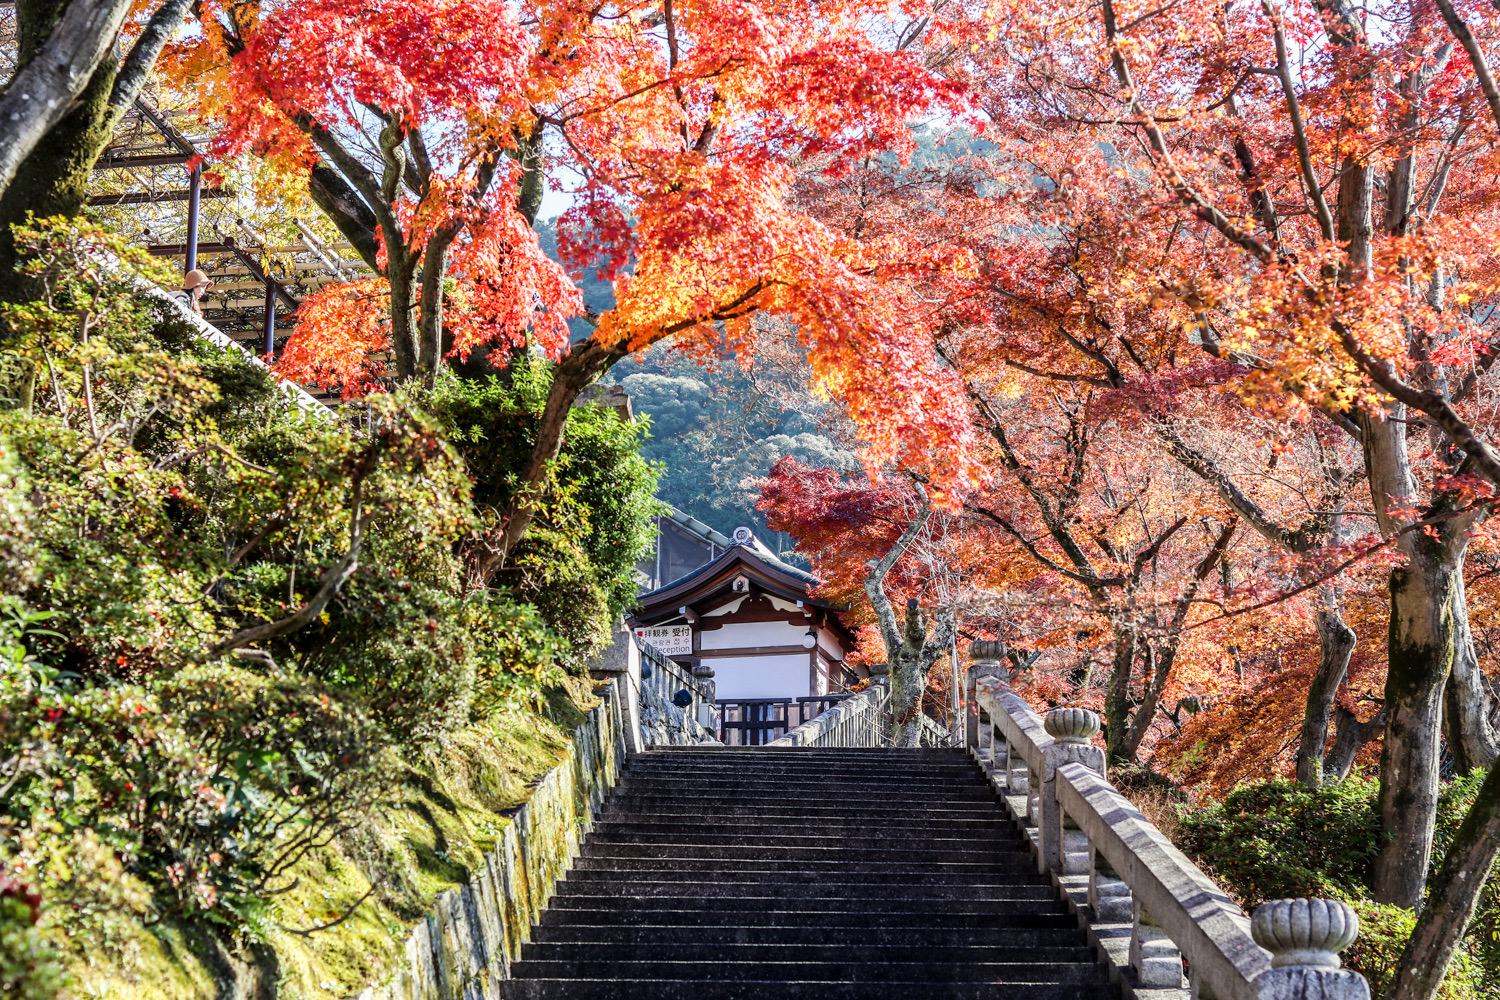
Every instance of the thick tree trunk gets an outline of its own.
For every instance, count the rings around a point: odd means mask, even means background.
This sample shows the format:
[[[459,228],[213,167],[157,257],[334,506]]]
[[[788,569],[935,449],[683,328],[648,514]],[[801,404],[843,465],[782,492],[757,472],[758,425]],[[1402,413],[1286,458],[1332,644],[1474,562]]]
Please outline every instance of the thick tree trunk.
[[[390,288],[390,313],[392,354],[395,362],[397,378],[403,382],[414,378],[420,373],[420,334],[415,307],[417,291],[413,277],[415,265],[404,252],[389,254],[386,273]]]
[[[1444,709],[1445,736],[1458,773],[1466,774],[1477,768],[1490,768],[1500,756],[1495,730],[1490,721],[1491,701],[1474,648],[1468,618],[1464,581],[1460,577],[1456,582],[1453,593],[1454,619],[1457,638],[1452,670],[1445,690]]]
[[[1105,703],[1105,733],[1106,751],[1110,763],[1124,763],[1130,761],[1131,755],[1127,745],[1130,728],[1130,685],[1138,648],[1138,634],[1134,629],[1116,628],[1114,632],[1114,654]]]
[[[1318,612],[1316,624],[1321,650],[1320,662],[1310,685],[1300,737],[1296,768],[1297,781],[1312,788],[1320,786],[1324,776],[1324,753],[1327,742],[1329,722],[1332,716],[1338,690],[1344,678],[1356,641],[1356,635],[1343,619],[1338,606],[1332,605]]]
[[[101,70],[106,71],[112,84],[115,68],[111,55],[130,4],[124,0],[73,0],[65,5],[55,0],[18,0],[18,69],[9,85],[0,94],[0,194],[8,194],[14,182],[37,167],[33,160],[59,122],[69,115],[73,104],[87,90],[95,90]]]
[[[1474,913],[1500,847],[1500,769],[1492,766],[1433,881],[1425,906],[1408,941],[1386,996],[1392,1000],[1433,1000]]]
[[[110,139],[114,120],[109,113],[109,99],[116,71],[111,60],[98,68],[68,113],[38,142],[0,199],[0,301],[25,301],[35,297],[36,289],[32,281],[16,273],[17,255],[11,226],[25,221],[28,212],[39,218],[58,215],[70,217],[77,215],[87,200],[87,188],[95,163]]]
[[[921,732],[921,699],[925,688],[926,674],[922,663],[926,632],[916,600],[908,600],[903,642],[893,655],[889,656],[891,693],[890,706],[892,721],[892,746],[899,748],[914,748],[918,746]]]
[[[122,64],[110,52],[98,61],[84,88],[47,131],[32,146],[11,183],[0,183],[0,302],[30,299],[37,289],[15,273],[16,258],[12,226],[24,220],[28,212],[38,218],[56,215],[74,217],[86,203],[91,174],[124,111],[136,101],[163,47],[180,28],[189,0],[164,0],[141,31]],[[17,5],[18,57],[20,64],[47,59],[48,34],[65,31],[79,1],[68,4],[65,12],[59,0],[23,0]],[[22,84],[19,74],[7,92]]]
[[[1430,859],[1439,786],[1439,758],[1443,697],[1461,632],[1454,616],[1454,589],[1461,586],[1463,541],[1448,545],[1416,531],[1407,535],[1407,564],[1392,571],[1390,580],[1391,606],[1388,643],[1389,659],[1385,691],[1387,724],[1381,762],[1379,805],[1381,825],[1387,836],[1375,863],[1373,892],[1376,900],[1412,909],[1420,908]]]

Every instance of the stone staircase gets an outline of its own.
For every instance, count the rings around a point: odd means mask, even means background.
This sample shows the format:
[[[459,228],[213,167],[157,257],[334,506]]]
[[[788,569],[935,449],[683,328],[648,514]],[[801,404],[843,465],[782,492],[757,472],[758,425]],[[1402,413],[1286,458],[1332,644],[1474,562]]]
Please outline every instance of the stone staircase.
[[[506,1000],[882,1000],[886,999],[1053,1000],[1120,997],[1086,938],[980,769],[960,750],[761,748],[683,748],[637,754],[502,988]]]

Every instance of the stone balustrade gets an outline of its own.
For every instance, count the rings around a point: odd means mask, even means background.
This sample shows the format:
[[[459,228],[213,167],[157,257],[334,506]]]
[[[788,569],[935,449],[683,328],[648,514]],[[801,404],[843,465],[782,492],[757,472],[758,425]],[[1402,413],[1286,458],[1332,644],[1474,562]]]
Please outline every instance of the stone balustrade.
[[[999,663],[988,656],[990,644],[977,644],[969,682],[972,711],[966,727],[967,746],[1034,831],[1039,869],[1065,885],[1087,879],[1086,905],[1094,925],[1130,925],[1128,968],[1134,986],[1141,989],[1182,989],[1185,961],[1194,1000],[1370,1000],[1365,978],[1341,967],[1337,952],[1354,942],[1359,926],[1354,912],[1342,902],[1320,899],[1277,900],[1259,906],[1251,919],[1105,779],[1104,751],[1091,742],[1101,727],[1096,713],[1078,708],[1056,708],[1043,720],[1009,687]]]
[[[835,704],[827,710],[765,745],[769,747],[880,747],[889,745],[889,721],[887,707],[890,689],[883,683],[872,683],[866,690]]]

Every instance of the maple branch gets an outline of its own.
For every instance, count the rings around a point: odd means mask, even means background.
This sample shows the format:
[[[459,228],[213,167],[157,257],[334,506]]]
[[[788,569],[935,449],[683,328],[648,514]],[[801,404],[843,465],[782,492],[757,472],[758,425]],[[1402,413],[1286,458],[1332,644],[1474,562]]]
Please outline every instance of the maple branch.
[[[1450,0],[1435,0],[1445,23],[1468,55],[1492,116],[1500,127],[1500,90],[1497,86],[1485,57],[1468,25],[1457,15]]]
[[[1500,485],[1500,458],[1455,411],[1449,400],[1437,391],[1417,388],[1402,380],[1389,365],[1366,351],[1348,327],[1339,320],[1333,320],[1332,325],[1344,350],[1375,383],[1391,397],[1428,415],[1437,425],[1473,462],[1480,474],[1493,484]]]
[[[1136,555],[1132,567],[1130,578],[1132,584],[1138,582],[1145,565],[1155,559],[1166,542],[1187,523],[1188,517],[1184,515],[1166,529],[1153,543]]]
[[[1113,0],[1102,0],[1102,9],[1106,36],[1110,44],[1112,66],[1126,97],[1127,105],[1145,131],[1166,172],[1165,180],[1168,186],[1178,197],[1192,208],[1196,216],[1211,225],[1228,240],[1249,252],[1266,264],[1270,264],[1276,259],[1271,250],[1253,236],[1240,230],[1232,221],[1188,183],[1178,168],[1156,120],[1140,102],[1132,72],[1121,48]]]
[[[361,498],[363,481],[362,477],[354,480],[352,487],[352,507],[350,519],[350,547],[344,556],[326,569],[320,578],[319,589],[303,607],[291,615],[277,621],[239,630],[210,649],[210,657],[217,658],[237,649],[296,631],[314,622],[358,567],[358,558],[364,538],[364,530],[373,516],[362,513]]]
[[[388,250],[400,245],[395,236],[399,236],[401,229],[390,205],[382,200],[381,185],[372,172],[340,142],[333,133],[319,124],[309,114],[303,113],[289,118],[307,133],[343,176],[360,194],[386,236]]]
[[[319,158],[312,166],[308,179],[308,187],[312,200],[331,221],[369,267],[378,272],[379,243],[376,236],[380,223],[375,214],[359,193],[340,172]]]
[[[1273,34],[1277,59],[1277,74],[1284,95],[1297,150],[1299,163],[1324,239],[1330,242],[1335,238],[1333,218],[1318,182],[1311,158],[1305,126],[1291,76],[1286,42],[1281,19],[1269,0],[1262,0],[1262,6],[1273,27]]]
[[[162,50],[180,28],[193,0],[166,0],[152,16],[142,30],[116,74],[108,103],[112,113],[116,115],[124,113],[140,95]]]
[[[1160,700],[1171,675],[1186,619],[1198,590],[1224,556],[1237,527],[1237,521],[1231,520],[1221,531],[1208,552],[1195,568],[1182,593],[1175,604],[1166,646],[1159,652],[1155,670],[1143,691],[1143,697],[1131,721],[1126,740],[1126,746],[1133,755],[1154,722]],[[1148,653],[1155,648],[1148,643]]]
[[[1486,500],[1472,505],[1408,524],[1369,546],[1313,579],[1305,582],[1293,589],[1249,606],[1225,612],[1187,627],[1184,631],[1189,631],[1206,625],[1270,607],[1322,585],[1376,552],[1393,544],[1406,534],[1461,517],[1493,502]]]
[[[1182,438],[1169,419],[1152,421],[1153,429],[1167,447],[1170,454],[1183,466],[1213,487],[1223,501],[1267,540],[1292,552],[1303,553],[1310,547],[1309,539],[1300,537],[1304,530],[1289,531],[1276,522],[1263,508],[1241,490],[1231,478],[1213,459],[1194,448]]]
[[[1481,376],[1488,372],[1500,355],[1500,336],[1489,338],[1486,344],[1487,349],[1482,359],[1460,382],[1457,388],[1450,392],[1450,402],[1457,404],[1463,402],[1477,388]]]
[[[1103,578],[1091,573],[1087,575],[1064,567],[1041,551],[1035,544],[1006,519],[984,507],[966,503],[963,509],[992,521],[1017,540],[1034,559],[1050,570],[1081,584],[1090,589],[1091,593],[1096,589],[1101,589],[1107,586],[1121,586],[1126,582],[1122,576]]]

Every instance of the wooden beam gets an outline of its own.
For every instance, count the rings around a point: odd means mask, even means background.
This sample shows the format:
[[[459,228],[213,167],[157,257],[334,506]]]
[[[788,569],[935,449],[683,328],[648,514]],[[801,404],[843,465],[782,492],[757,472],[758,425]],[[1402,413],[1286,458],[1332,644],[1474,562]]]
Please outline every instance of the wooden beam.
[[[187,244],[161,244],[149,246],[145,249],[152,255],[167,257],[186,256],[188,248]],[[213,254],[232,253],[234,249],[233,244],[222,242],[214,242],[210,243],[200,242],[197,247],[198,254]]]
[[[189,153],[180,153],[128,156],[99,160],[94,167],[95,170],[105,170],[186,164],[190,157]]]
[[[88,204],[92,206],[105,206],[147,204],[188,201],[192,193],[188,190],[175,190],[155,194],[146,192],[104,195],[97,195],[90,198]],[[220,199],[234,197],[236,193],[232,190],[224,188],[207,188],[198,192],[201,199]]]
[[[700,649],[694,653],[698,656],[704,658],[718,658],[800,654],[808,655],[810,651],[800,643],[791,645],[744,647],[717,649]]]

